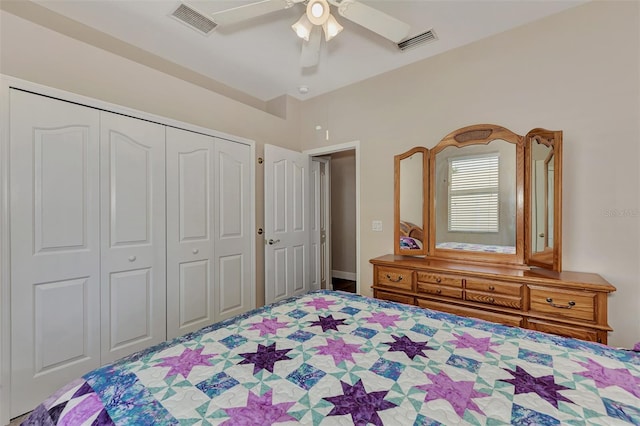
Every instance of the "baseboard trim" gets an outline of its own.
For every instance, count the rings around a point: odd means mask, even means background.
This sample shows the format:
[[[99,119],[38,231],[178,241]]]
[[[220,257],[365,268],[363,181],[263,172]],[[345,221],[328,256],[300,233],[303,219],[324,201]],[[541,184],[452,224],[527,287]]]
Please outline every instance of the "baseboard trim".
[[[354,281],[358,280],[357,279],[357,274],[354,272],[348,272],[344,271],[332,270],[332,277],[335,278],[344,279]]]

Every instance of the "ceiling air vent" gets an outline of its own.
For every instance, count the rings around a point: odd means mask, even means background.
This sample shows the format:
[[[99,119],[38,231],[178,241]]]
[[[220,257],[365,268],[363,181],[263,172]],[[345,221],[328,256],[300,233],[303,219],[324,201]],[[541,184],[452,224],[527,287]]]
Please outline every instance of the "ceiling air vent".
[[[217,25],[215,22],[198,12],[183,4],[179,4],[181,5],[170,15],[174,18],[196,30],[206,35],[208,35]]]
[[[399,43],[398,44],[398,48],[403,51],[413,48],[419,45],[437,40],[436,34],[432,30],[428,30],[428,31],[410,38]]]

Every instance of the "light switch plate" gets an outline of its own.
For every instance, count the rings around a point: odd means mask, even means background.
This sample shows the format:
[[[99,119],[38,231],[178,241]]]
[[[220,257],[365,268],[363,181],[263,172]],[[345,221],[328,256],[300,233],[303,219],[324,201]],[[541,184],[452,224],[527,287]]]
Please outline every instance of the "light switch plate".
[[[383,228],[382,221],[378,220],[373,220],[372,223],[372,231],[378,232],[382,232]]]

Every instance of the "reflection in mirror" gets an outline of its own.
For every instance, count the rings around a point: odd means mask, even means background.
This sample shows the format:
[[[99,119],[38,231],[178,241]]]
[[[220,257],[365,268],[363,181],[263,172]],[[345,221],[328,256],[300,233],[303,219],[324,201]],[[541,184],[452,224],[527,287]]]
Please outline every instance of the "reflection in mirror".
[[[426,246],[424,229],[425,223],[425,201],[426,187],[424,178],[426,171],[426,148],[416,148],[396,157],[396,217],[398,221],[396,225],[397,253],[413,255],[426,254]]]
[[[525,260],[528,265],[546,268],[558,271],[562,271],[562,131],[553,131],[537,128],[530,131],[525,137],[526,143],[525,155],[526,167],[526,180],[525,191],[527,215],[525,226]]]
[[[531,240],[532,253],[539,253],[549,250],[553,247],[554,192],[554,156],[553,147],[542,143],[534,143],[531,147],[531,175],[533,189],[531,192]]]
[[[435,249],[463,250],[489,253],[516,254],[516,220],[517,212],[516,199],[517,187],[516,174],[517,164],[515,144],[504,140],[496,139],[485,145],[469,145],[462,148],[448,146],[436,154],[435,167]]]

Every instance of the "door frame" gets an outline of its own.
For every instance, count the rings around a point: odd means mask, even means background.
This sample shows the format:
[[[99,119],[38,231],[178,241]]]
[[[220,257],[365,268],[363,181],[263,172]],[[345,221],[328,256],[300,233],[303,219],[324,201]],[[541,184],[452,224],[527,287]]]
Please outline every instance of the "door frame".
[[[9,89],[17,89],[74,103],[135,118],[223,139],[250,146],[251,160],[250,182],[252,182],[250,194],[251,200],[256,200],[256,143],[252,140],[180,121],[82,95],[32,82],[0,73],[0,272],[0,425],[9,424],[10,400],[10,376],[11,370],[10,357],[11,317],[10,294],[10,259],[9,181],[10,109]],[[251,280],[254,284],[251,294],[251,307],[256,308],[256,239],[251,237]],[[247,231],[252,234],[256,228],[256,208],[251,208],[250,227]]]
[[[355,150],[355,169],[356,203],[356,287],[356,293],[361,295],[361,254],[360,235],[361,231],[360,222],[360,164],[360,140],[318,148],[303,151],[303,153],[307,154],[311,157],[325,156],[334,153]]]

